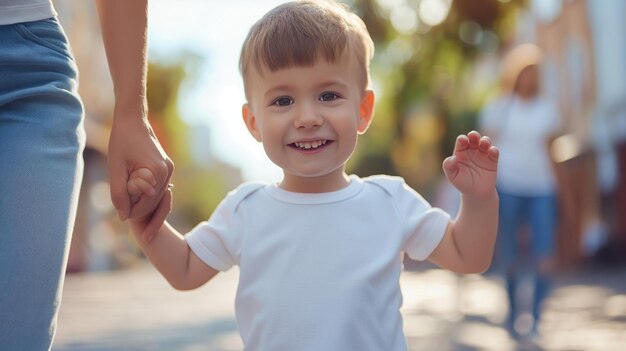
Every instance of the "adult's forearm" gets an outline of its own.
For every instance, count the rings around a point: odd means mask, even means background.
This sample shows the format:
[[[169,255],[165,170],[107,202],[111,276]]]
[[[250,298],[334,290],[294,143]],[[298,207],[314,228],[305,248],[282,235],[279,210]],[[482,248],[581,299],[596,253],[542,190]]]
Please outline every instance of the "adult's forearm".
[[[147,32],[147,0],[96,0],[100,21],[101,29],[111,75],[114,86],[116,102],[116,107],[128,110],[141,110],[138,112],[145,112],[146,106],[146,86],[147,66],[146,62]],[[139,116],[131,113],[122,113],[115,116],[129,117],[131,118]]]

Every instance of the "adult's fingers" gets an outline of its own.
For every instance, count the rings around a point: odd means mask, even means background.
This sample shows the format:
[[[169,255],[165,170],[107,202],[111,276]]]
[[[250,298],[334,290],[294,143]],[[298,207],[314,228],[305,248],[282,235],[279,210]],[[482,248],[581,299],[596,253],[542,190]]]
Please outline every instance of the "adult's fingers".
[[[166,157],[165,159],[155,164],[151,165],[150,170],[153,174],[155,181],[155,187],[164,191],[167,187],[173,174],[174,167],[173,163],[170,159]]]
[[[147,194],[143,194],[138,202],[134,203],[130,209],[129,218],[139,218],[147,216],[151,214],[158,207],[160,202],[164,195],[163,190],[159,189],[153,197]]]
[[[168,158],[164,161],[168,170],[168,174],[169,174],[168,180],[166,184],[169,184],[170,179],[172,176],[174,172],[175,166],[172,160]]]

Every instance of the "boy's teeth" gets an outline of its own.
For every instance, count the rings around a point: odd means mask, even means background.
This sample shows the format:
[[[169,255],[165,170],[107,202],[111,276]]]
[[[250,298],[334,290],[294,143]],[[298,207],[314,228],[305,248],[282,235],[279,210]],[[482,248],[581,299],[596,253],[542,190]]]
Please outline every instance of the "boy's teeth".
[[[326,144],[327,140],[317,140],[319,141],[305,142],[295,142],[294,145],[300,148],[305,149],[314,149]]]

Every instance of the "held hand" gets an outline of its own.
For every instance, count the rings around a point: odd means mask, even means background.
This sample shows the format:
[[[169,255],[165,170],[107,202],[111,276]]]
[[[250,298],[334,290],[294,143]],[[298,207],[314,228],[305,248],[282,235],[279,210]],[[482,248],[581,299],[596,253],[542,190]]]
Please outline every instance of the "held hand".
[[[140,199],[142,195],[152,196],[156,195],[156,190],[154,187],[156,184],[156,180],[154,176],[150,170],[146,168],[141,168],[130,173],[129,179],[127,185],[127,189],[130,196],[131,201],[131,205],[137,203]]]
[[[453,155],[445,159],[443,163],[443,169],[447,177],[450,181],[461,193],[482,198],[486,198],[492,195],[495,189],[499,151],[492,143],[489,137],[485,136],[482,137],[478,132],[473,131],[465,135],[459,135],[456,140]]]
[[[130,217],[144,217],[154,212],[167,190],[168,185],[173,172],[174,165],[162,148],[155,136],[147,120],[139,118],[129,118],[121,117],[114,120],[109,143],[109,152],[108,159],[112,201],[121,219],[124,220]],[[137,203],[133,204],[127,186],[129,174],[141,168],[146,168],[150,171],[154,178],[152,185],[156,191],[151,195],[147,192],[141,197]]]
[[[167,190],[156,209],[152,213],[147,216],[130,219],[132,230],[146,243],[150,242],[155,236],[170,212],[172,207],[172,192],[173,184],[168,184]],[[128,191],[133,205],[139,201],[142,196],[153,196],[157,193],[154,187],[156,183],[156,179],[151,171],[147,168],[140,168],[130,174],[127,186]]]
[[[172,206],[172,195],[171,188],[167,188],[164,195],[161,199],[158,205],[154,211],[146,216],[131,218],[129,220],[132,230],[138,238],[146,243],[149,243],[155,237],[168,214],[170,213]]]

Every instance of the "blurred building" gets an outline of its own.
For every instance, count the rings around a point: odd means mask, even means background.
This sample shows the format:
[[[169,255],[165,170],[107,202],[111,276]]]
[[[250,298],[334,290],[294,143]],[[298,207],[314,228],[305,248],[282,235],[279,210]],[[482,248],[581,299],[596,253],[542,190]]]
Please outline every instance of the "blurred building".
[[[605,249],[609,247],[619,248],[615,252],[626,251],[626,95],[626,2],[619,0],[596,1],[580,0],[532,0],[529,12],[519,15],[517,42],[535,41],[544,51],[544,85],[549,95],[559,102],[562,117],[563,135],[554,142],[551,147],[560,189],[561,217],[558,242],[560,260],[563,265],[572,265],[591,255],[600,254],[611,255]]]

